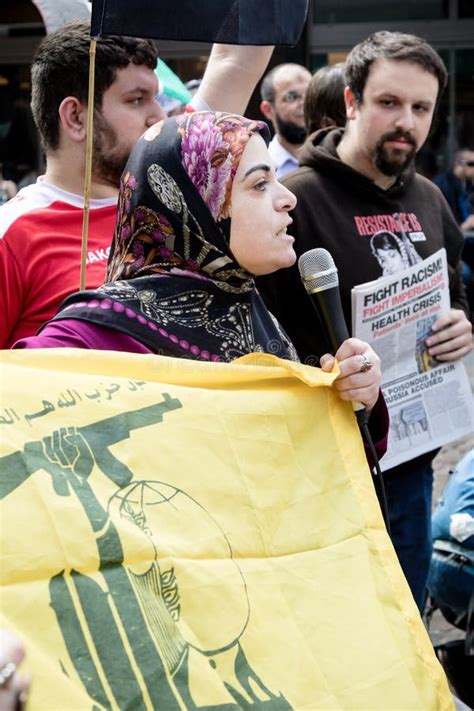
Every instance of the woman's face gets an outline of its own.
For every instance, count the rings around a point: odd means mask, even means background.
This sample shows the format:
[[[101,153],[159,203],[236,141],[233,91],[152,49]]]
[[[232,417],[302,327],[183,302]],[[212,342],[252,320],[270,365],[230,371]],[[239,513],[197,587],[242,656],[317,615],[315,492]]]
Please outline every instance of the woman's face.
[[[251,136],[243,152],[233,183],[231,197],[231,215],[230,248],[237,262],[250,273],[258,276],[271,273],[281,268],[288,267],[295,263],[296,257],[293,247],[294,238],[287,234],[286,230],[292,221],[288,213],[296,204],[296,198],[290,191],[277,181],[274,168],[264,140],[260,135],[255,134]]]
[[[391,275],[403,270],[407,267],[406,266],[400,253],[396,248],[391,248],[389,249],[377,249],[377,258],[383,270],[384,275]]]

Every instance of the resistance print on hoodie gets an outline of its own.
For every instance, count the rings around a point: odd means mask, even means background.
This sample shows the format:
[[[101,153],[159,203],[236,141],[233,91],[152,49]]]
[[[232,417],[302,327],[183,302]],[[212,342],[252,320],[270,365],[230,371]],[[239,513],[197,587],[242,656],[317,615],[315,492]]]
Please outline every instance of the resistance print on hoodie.
[[[372,254],[377,260],[382,270],[382,276],[389,276],[408,268],[422,261],[422,257],[418,253],[413,243],[415,241],[427,241],[415,214],[395,213],[393,215],[364,217],[354,217],[359,234],[370,235],[370,246]]]

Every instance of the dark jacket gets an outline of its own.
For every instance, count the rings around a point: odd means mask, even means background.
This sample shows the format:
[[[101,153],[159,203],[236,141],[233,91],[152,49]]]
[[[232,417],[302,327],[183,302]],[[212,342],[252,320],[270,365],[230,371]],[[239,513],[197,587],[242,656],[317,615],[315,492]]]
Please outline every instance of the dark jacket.
[[[469,194],[458,177],[457,178],[451,170],[435,177],[433,181],[441,190],[449,205],[458,224],[462,224],[470,214]]]

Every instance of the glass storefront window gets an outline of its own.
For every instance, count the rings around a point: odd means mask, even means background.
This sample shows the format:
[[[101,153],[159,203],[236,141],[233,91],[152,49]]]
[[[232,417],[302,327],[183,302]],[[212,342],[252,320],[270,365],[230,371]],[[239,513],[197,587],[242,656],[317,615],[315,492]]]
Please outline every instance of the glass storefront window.
[[[455,136],[457,147],[469,146],[472,150],[474,147],[474,49],[460,49],[455,52],[456,70],[456,110],[454,122],[455,128]]]
[[[474,4],[473,0],[458,0],[459,3],[458,8],[458,14],[459,18],[474,18]]]
[[[352,0],[314,0],[313,11],[314,23],[321,24],[356,23],[361,22],[380,22],[415,20],[426,20],[447,19],[449,11],[449,2],[445,0],[399,0],[399,2],[382,2],[378,0],[360,0],[356,2]],[[472,8],[472,0],[465,0],[466,5],[469,4]]]
[[[428,139],[424,146],[417,156],[417,169],[429,178],[448,169],[451,165],[453,157],[452,152],[459,148],[466,147],[474,148],[474,49],[459,49],[454,52],[454,111],[450,116],[449,87],[444,93]],[[448,68],[450,67],[450,59],[448,50],[439,52]]]
[[[328,65],[332,65],[337,63],[344,62],[347,56],[348,52],[329,52],[327,53],[314,53],[310,55],[309,64],[309,70],[313,73],[324,66]]]
[[[314,53],[310,55],[309,69],[313,73],[324,66],[326,66],[328,63],[327,53]]]
[[[36,171],[38,164],[38,139],[30,108],[30,69],[28,65],[0,65],[0,161],[3,165],[3,177],[19,182],[28,174]]]

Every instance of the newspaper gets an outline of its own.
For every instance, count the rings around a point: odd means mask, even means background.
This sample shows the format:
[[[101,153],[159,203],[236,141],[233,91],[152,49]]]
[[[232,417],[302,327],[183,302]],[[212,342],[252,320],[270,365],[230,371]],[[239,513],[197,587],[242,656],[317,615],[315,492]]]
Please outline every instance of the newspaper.
[[[474,421],[471,389],[463,362],[440,363],[429,355],[425,343],[434,321],[450,308],[450,302],[446,250],[442,249],[427,259],[401,272],[356,286],[352,291],[352,334],[370,343],[381,359],[382,367],[382,389],[390,412],[390,427],[388,449],[381,462],[381,468],[385,470],[473,432]]]

